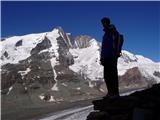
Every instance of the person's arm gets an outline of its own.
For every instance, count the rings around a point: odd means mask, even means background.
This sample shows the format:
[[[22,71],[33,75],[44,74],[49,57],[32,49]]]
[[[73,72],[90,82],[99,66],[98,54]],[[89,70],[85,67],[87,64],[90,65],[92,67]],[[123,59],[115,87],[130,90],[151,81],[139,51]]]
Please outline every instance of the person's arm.
[[[106,51],[106,44],[107,38],[107,34],[105,33],[102,40],[101,50],[100,57],[100,61],[101,65],[104,65],[106,53],[105,49]]]
[[[103,49],[104,45],[104,41],[103,39],[101,47],[100,60],[100,64],[103,65],[104,63],[104,53]]]

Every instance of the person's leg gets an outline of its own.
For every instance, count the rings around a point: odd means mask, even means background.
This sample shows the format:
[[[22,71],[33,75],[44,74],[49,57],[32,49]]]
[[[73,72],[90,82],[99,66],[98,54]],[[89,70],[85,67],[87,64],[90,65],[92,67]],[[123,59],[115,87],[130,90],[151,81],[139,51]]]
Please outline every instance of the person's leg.
[[[111,77],[112,73],[111,75],[112,70],[111,72],[111,65],[112,67],[111,62],[110,60],[106,60],[106,62],[104,66],[104,80],[106,84],[108,92],[108,95],[111,95],[112,91],[112,75]]]
[[[118,76],[117,63],[117,58],[116,58],[112,60],[111,67],[112,65],[111,70],[111,83],[110,83],[112,87],[111,88],[111,94],[114,95],[119,95],[119,89]]]

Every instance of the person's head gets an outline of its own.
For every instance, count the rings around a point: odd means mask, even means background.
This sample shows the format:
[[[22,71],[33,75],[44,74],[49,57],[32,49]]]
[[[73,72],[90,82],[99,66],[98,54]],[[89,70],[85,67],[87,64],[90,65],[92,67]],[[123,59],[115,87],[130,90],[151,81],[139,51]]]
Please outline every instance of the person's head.
[[[110,19],[106,17],[105,17],[101,19],[101,22],[104,28],[108,28],[110,24]]]

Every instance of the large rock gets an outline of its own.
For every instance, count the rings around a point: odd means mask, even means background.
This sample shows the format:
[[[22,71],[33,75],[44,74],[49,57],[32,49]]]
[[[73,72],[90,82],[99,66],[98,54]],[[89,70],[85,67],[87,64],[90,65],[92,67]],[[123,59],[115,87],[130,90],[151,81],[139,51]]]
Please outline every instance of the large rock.
[[[158,113],[160,109],[160,92],[159,94],[160,88],[160,84],[156,84],[158,85],[153,85],[153,87],[152,88],[137,92],[134,93],[128,96],[117,97],[109,98],[102,99],[93,101],[94,109],[95,111],[99,110],[99,112],[93,112],[88,115],[87,120],[158,120],[160,119],[160,115]],[[102,118],[101,116],[106,116]]]

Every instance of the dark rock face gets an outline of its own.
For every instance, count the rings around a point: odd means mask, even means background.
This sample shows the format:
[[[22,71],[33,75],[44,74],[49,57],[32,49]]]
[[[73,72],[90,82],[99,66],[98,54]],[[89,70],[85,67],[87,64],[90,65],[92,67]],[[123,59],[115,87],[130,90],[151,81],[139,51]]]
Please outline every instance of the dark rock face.
[[[68,47],[69,48],[85,48],[90,46],[90,41],[92,38],[91,37],[86,35],[82,35],[74,37],[70,34],[65,33],[63,29],[60,27],[58,27],[59,33],[61,37],[61,38],[58,39],[64,39],[60,42],[64,42],[62,43],[66,46],[64,48]]]
[[[51,88],[55,82],[54,79],[54,74],[52,69],[51,64],[49,60],[46,59],[49,58],[49,54],[45,53],[40,53],[42,54],[35,54],[31,56],[27,59],[22,61],[18,64],[12,65],[14,64],[7,64],[2,67],[2,91],[9,88],[10,87],[16,83],[20,84],[24,87],[30,88],[30,87],[34,88],[33,87],[36,83],[41,86],[49,88]],[[26,71],[27,73],[23,75]]]
[[[4,60],[4,58],[7,58],[8,60],[9,56],[7,51],[5,51],[1,57],[2,60]]]
[[[5,41],[5,38],[1,38],[1,41]]]
[[[7,58],[8,57],[8,53],[5,51],[3,55]]]
[[[160,109],[160,92],[159,94],[160,88],[160,84],[156,84],[158,85],[153,85],[153,87],[149,89],[144,90],[139,92],[136,92],[128,96],[118,97],[109,98],[98,100],[93,101],[94,109],[95,110],[99,110],[99,112],[93,112],[88,115],[87,120],[158,120],[160,119],[160,115],[158,113]],[[103,116],[105,117],[102,117]]]
[[[90,36],[84,35],[80,35],[82,36],[77,36],[75,39],[75,46],[78,48],[85,48],[90,46],[90,43],[89,42],[92,38]]]
[[[7,90],[8,92],[9,87],[13,85],[14,83],[19,82],[20,82],[21,78],[21,75],[13,70],[10,71],[5,69],[6,70],[2,70],[1,74],[1,78],[4,80],[1,81],[1,85],[2,93],[6,94],[5,93],[7,92],[3,92]]]
[[[152,74],[160,78],[160,72],[156,71]]]
[[[137,87],[138,88],[142,88],[148,86],[149,86],[156,83],[154,80],[155,79],[149,78],[151,79],[146,78],[143,76],[142,75],[139,70],[138,67],[134,67],[134,68],[129,69],[124,75],[119,77],[119,86],[125,86],[129,88],[133,88]]]
[[[73,57],[69,51],[69,47],[68,46],[64,41],[62,37],[58,37],[60,38],[57,38],[57,41],[59,45],[58,53],[59,51],[60,55],[59,53],[60,57],[59,55],[59,61],[62,65],[67,66],[74,64],[74,60]]]
[[[66,46],[64,47],[70,48],[74,48],[74,42],[75,44],[74,37],[70,34],[65,33],[63,29],[61,27],[57,27],[59,31],[59,34],[61,38],[58,39],[64,39],[60,42],[64,42],[62,43]]]
[[[31,54],[35,54],[41,51],[42,50],[49,48],[52,46],[50,41],[46,36],[43,41],[40,43],[38,43],[36,47],[31,50]]]
[[[21,46],[22,46],[22,40],[19,40],[15,45],[16,47]]]

